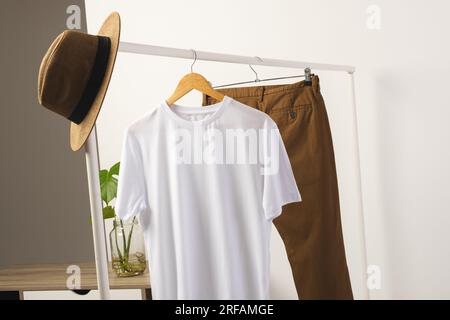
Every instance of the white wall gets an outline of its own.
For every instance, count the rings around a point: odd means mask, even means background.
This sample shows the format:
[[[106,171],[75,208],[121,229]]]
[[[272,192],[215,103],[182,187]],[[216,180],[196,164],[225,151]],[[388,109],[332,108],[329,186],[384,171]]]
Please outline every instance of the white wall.
[[[381,268],[381,288],[370,292],[370,298],[450,298],[450,254],[448,248],[450,241],[450,185],[450,152],[449,148],[450,84],[446,77],[450,67],[450,45],[448,39],[450,3],[446,1],[403,0],[391,1],[333,0],[308,1],[268,0],[240,1],[155,1],[112,1],[86,0],[88,30],[93,34],[110,11],[116,10],[122,15],[122,40],[166,46],[276,58],[356,65],[356,84],[361,146],[361,155],[368,262]],[[122,133],[126,125],[169,96],[182,75],[189,71],[191,61],[178,59],[119,54],[114,75],[98,124],[102,167],[109,166],[120,159]],[[320,75],[322,91],[326,101],[333,133],[340,186],[344,233],[353,287],[357,298],[364,297],[364,284],[361,279],[360,246],[355,218],[358,213],[354,200],[357,195],[352,157],[349,83],[347,75],[328,72],[316,72]],[[272,274],[272,296],[276,298],[295,298],[295,292],[281,242],[275,234]],[[253,79],[253,74],[247,66],[205,62],[196,62],[194,69],[216,84]],[[380,30],[374,30],[367,27],[369,5],[377,5],[381,13]],[[260,77],[298,74],[298,70],[257,67]],[[192,93],[180,100],[181,104],[200,105],[200,94]]]

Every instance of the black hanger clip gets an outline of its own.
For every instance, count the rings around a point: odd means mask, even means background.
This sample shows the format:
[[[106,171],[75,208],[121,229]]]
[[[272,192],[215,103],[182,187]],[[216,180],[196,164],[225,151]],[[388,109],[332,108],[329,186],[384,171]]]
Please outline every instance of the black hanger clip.
[[[304,69],[305,79],[305,84],[309,86],[313,85],[312,84],[311,69],[308,67]]]

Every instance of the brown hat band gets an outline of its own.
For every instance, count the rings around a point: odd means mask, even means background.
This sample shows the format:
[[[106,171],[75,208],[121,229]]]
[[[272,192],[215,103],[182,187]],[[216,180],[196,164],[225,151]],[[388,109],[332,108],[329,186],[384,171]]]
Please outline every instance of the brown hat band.
[[[94,64],[82,95],[79,102],[70,115],[68,119],[76,124],[80,124],[90,109],[95,98],[102,83],[108,63],[109,59],[111,43],[109,37],[97,36],[98,42]]]

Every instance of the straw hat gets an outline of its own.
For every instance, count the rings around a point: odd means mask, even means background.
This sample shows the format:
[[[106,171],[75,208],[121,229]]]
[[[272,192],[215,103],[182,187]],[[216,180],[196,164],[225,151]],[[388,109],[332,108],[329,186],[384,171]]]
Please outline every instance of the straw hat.
[[[119,44],[120,34],[120,15],[116,12],[112,12],[103,23],[97,35],[92,35],[73,30],[67,30],[58,35],[51,45],[41,62],[38,80],[38,100],[41,105],[71,121],[70,134],[70,143],[72,150],[77,151],[84,145],[94,126],[107,90],[113,69]]]

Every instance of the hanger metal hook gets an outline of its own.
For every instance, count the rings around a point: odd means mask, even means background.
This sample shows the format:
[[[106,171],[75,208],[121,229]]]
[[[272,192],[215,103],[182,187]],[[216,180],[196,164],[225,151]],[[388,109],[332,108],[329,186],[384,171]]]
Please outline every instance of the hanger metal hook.
[[[256,82],[260,81],[259,80],[257,72],[255,71],[253,67],[249,64],[249,66],[251,69],[255,74],[255,78],[256,76],[255,81]]]
[[[254,73],[255,73],[255,77],[256,77],[254,82],[259,82],[260,80],[257,73],[253,67],[251,67],[253,66],[249,64],[249,66]],[[256,58],[262,62],[262,59],[260,57],[256,56],[254,57]]]
[[[193,52],[194,56],[194,60],[191,65],[191,74],[193,71],[193,66],[195,63],[197,59],[197,54],[195,50],[193,49],[190,50]]]

